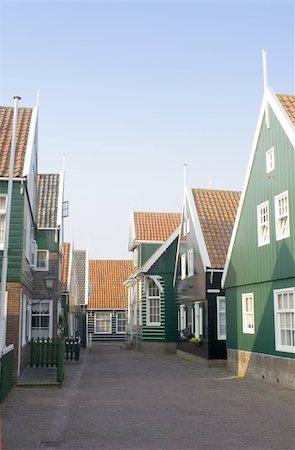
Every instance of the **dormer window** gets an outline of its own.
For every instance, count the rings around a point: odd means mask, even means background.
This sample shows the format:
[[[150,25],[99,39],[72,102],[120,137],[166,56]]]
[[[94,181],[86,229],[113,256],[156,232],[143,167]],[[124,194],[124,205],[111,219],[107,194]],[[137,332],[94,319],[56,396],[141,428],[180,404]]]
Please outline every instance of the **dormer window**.
[[[274,153],[274,147],[273,147],[267,151],[266,154],[266,172],[269,173],[274,170],[275,166]]]

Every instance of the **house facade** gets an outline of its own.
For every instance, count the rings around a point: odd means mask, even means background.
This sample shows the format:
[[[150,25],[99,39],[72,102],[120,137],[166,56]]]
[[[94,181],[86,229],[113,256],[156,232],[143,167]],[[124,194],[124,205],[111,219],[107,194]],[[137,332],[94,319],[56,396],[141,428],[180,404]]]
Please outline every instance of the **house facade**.
[[[175,213],[133,212],[130,219],[129,234],[129,250],[133,252],[133,273],[125,283],[127,294],[127,318],[126,341],[132,344],[136,349],[146,352],[175,352],[177,333],[177,311],[174,300],[173,275],[181,214]]]
[[[240,192],[208,189],[193,189],[186,187],[185,192],[180,234],[179,238],[174,282],[178,307],[178,335],[177,348],[180,355],[187,357],[186,353],[192,355],[205,365],[215,365],[225,360],[227,355],[226,350],[226,300],[224,292],[221,286],[221,280],[228,248],[240,197]]]
[[[74,245],[71,243],[65,243],[64,242],[62,252],[62,310],[64,333],[66,337],[74,337],[78,335],[79,326],[78,317],[80,311],[79,298],[79,290],[77,270],[75,256]]]
[[[18,108],[18,114],[16,140],[16,148],[12,194],[8,257],[7,288],[7,304],[5,308],[5,319],[3,323],[4,343],[5,347],[13,343],[14,348],[13,365],[14,380],[20,375],[22,368],[27,360],[28,325],[27,316],[27,304],[33,297],[33,275],[36,262],[34,258],[37,221],[37,164],[38,142],[37,134],[38,122],[38,107],[33,108]],[[0,111],[0,257],[1,269],[4,244],[4,235],[7,213],[7,195],[13,122],[14,108],[1,106]]]
[[[89,260],[89,272],[90,294],[87,307],[87,341],[90,346],[92,342],[99,341],[125,341],[126,317],[126,307],[125,292],[123,284],[130,274],[132,270],[132,262],[129,260]]]
[[[278,383],[283,386],[294,388],[295,358],[295,213],[294,209],[295,195],[295,96],[274,94],[266,85],[258,120],[240,205],[232,237],[223,279],[227,302],[228,336],[228,366],[240,375],[253,377],[273,383]]]
[[[89,296],[89,271],[88,250],[74,250],[75,259],[76,265],[77,278],[78,288],[78,333],[81,338],[82,344],[85,348],[87,339],[86,333],[87,319],[87,308]]]

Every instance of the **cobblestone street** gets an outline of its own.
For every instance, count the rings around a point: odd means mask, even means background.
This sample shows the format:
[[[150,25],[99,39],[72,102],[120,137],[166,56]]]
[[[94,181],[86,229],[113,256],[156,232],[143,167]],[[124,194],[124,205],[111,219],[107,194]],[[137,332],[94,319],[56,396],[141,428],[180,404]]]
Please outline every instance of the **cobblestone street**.
[[[295,414],[294,392],[259,382],[235,377],[222,368],[205,368],[170,355],[149,356],[129,350],[122,350],[118,344],[99,344],[83,351],[80,363],[66,365],[66,378],[63,387],[31,388],[15,387],[2,406],[1,416],[2,424],[2,450],[34,450],[39,448],[69,450],[112,450],[191,449],[208,450],[212,449],[290,450],[295,448]]]

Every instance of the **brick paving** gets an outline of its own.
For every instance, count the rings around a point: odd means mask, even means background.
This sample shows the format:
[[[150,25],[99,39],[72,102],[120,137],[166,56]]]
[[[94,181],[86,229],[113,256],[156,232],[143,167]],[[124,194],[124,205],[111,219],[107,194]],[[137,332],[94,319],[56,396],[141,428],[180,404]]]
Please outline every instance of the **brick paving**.
[[[83,351],[80,363],[66,365],[66,378],[63,387],[29,388],[20,387],[14,388],[2,405],[1,417],[2,423],[2,450],[33,450],[37,449],[86,450],[171,450],[182,449],[213,450],[217,449],[278,450],[290,450],[295,448],[295,403],[293,391],[251,380],[234,377],[226,369],[201,367],[191,362],[184,361],[173,355],[149,356],[129,350],[121,350],[118,344],[97,344],[91,348]]]

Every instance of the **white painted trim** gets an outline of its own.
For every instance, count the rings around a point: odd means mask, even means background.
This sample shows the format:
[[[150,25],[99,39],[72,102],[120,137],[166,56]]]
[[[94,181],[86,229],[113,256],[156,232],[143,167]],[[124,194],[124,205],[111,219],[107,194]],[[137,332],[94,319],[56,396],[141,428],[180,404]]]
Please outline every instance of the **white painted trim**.
[[[281,343],[280,334],[280,330],[277,317],[278,317],[279,311],[277,306],[278,302],[278,298],[277,294],[284,293],[292,293],[293,295],[293,302],[295,299],[295,288],[293,287],[289,287],[291,288],[287,288],[277,289],[273,291],[274,312],[274,316],[275,338],[275,350],[278,351],[290,353],[295,353],[295,346],[291,347],[292,346],[282,345]]]
[[[134,211],[130,211],[129,228],[129,238],[130,240],[128,244],[129,245],[128,250],[131,251],[133,250],[136,245],[135,234],[135,230]]]
[[[275,225],[276,241],[279,241],[287,238],[290,237],[290,220],[289,201],[288,190],[285,191],[279,194],[274,197],[275,215]],[[287,217],[288,221],[288,229],[286,234],[282,236],[280,232],[279,221],[278,202],[280,198],[284,198],[282,197],[287,197],[287,207],[288,213]]]
[[[256,207],[257,229],[257,237],[258,247],[261,247],[269,244],[270,242],[270,213],[269,202],[268,200],[261,203]],[[266,208],[267,206],[268,223],[267,221],[268,229],[268,234],[266,242],[262,240],[261,227],[260,219],[261,217],[261,209]]]
[[[2,350],[2,356],[3,356],[8,353],[14,350],[14,344],[11,344],[7,346]]]
[[[31,161],[34,148],[34,142],[36,133],[38,118],[38,107],[34,107],[32,113],[29,132],[27,145],[25,158],[22,176],[26,176],[29,174],[31,165]]]
[[[168,238],[152,255],[144,264],[141,268],[136,271],[131,277],[131,278],[135,278],[138,274],[142,273],[146,273],[156,262],[164,253],[179,235],[180,231],[180,227],[178,227]],[[159,243],[159,241],[156,242]]]
[[[255,334],[255,307],[254,298],[254,294],[253,292],[251,293],[242,293],[242,326],[243,334]],[[245,300],[247,297],[250,298],[252,298],[252,306],[253,324],[253,328],[247,328],[246,323],[246,317],[251,314],[248,314],[246,311],[245,304]]]
[[[207,267],[211,267],[211,264],[204,237],[201,226],[196,206],[193,196],[192,192],[192,188],[186,186],[185,190],[186,190],[187,201],[189,206],[190,214],[195,232],[196,241],[197,241],[200,252],[201,258],[203,266],[205,272]]]
[[[112,334],[112,311],[96,311],[94,314],[94,334]],[[110,331],[108,332],[96,331],[96,315],[100,315],[98,314],[108,314],[110,318]]]
[[[227,337],[226,334],[220,334],[220,315],[219,317],[220,311],[220,301],[223,300],[224,300],[225,304],[225,326],[226,324],[226,300],[225,296],[217,296],[216,299],[217,317],[217,339],[220,340],[226,340]]]
[[[213,294],[216,293],[220,293],[220,289],[207,289],[207,293]]]
[[[243,206],[253,164],[263,120],[264,113],[268,102],[286,134],[288,137],[295,150],[295,128],[277,96],[272,92],[270,88],[266,87],[262,102],[256,127],[249,160],[244,183],[239,205],[233,230],[230,243],[225,265],[224,272],[221,282],[223,288],[224,287],[231,256],[239,222]]]
[[[59,181],[59,185],[58,202],[57,221],[57,227],[61,227],[62,223],[62,210],[63,206],[64,190],[64,170],[61,170],[59,176],[60,176]]]

